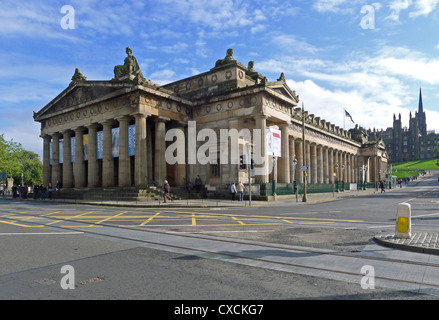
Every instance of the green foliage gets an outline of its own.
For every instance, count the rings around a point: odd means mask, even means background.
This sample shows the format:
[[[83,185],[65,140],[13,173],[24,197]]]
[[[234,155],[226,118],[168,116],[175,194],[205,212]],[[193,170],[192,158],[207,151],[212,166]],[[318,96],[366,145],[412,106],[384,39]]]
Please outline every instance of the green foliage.
[[[16,184],[21,184],[21,175],[23,172],[23,180],[26,185],[40,184],[42,181],[42,164],[37,154],[24,149],[21,144],[13,141],[8,141],[5,139],[3,133],[0,136],[0,172],[5,172],[9,178],[11,176]]]

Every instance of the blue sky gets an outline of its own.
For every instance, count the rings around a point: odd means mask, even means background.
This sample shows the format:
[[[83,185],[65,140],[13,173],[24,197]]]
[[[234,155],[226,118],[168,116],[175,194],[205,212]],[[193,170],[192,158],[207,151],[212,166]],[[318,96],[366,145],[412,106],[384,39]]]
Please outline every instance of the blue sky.
[[[409,112],[417,110],[419,91],[422,87],[428,130],[439,130],[439,39],[437,35],[439,24],[439,0],[392,0],[386,1],[348,0],[210,0],[98,1],[94,0],[46,1],[3,0],[0,14],[0,130],[6,137],[22,144],[27,149],[42,155],[42,141],[39,137],[39,124],[32,120],[33,111],[38,111],[69,85],[76,66],[90,80],[111,80],[114,66],[124,62],[126,46],[131,47],[145,77],[161,85],[206,71],[213,67],[217,59],[224,58],[227,48],[234,48],[234,58],[246,65],[251,60],[255,61],[255,69],[273,82],[283,71],[290,87],[295,90],[308,111],[339,126],[343,127],[343,108],[351,114],[355,122],[366,128],[384,129],[392,125],[393,114],[401,113],[403,124],[408,126]],[[67,13],[60,12],[63,5],[71,5],[74,10],[74,29],[63,29],[60,23]],[[353,125],[346,118],[346,130]]]

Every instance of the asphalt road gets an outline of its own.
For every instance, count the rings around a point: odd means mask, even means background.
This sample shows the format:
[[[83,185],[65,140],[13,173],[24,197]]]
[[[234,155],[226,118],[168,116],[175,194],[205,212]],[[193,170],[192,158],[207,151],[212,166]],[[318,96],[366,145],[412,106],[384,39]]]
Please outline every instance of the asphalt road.
[[[393,231],[397,204],[405,201],[412,205],[413,229],[430,231],[439,229],[439,185],[435,174],[398,190],[310,205],[281,202],[258,208],[245,208],[151,209],[58,204],[27,201],[0,201],[0,299],[96,299],[199,300],[334,299],[438,299],[437,291],[419,290],[378,285],[373,289],[363,289],[360,284],[362,278],[358,268],[358,275],[345,271],[342,278],[326,275],[321,267],[323,259],[335,253],[337,263],[350,264],[353,256],[336,255],[340,253],[348,255],[377,253],[402,261],[421,261],[425,256],[380,247],[371,240],[376,233]],[[72,266],[74,271],[74,289],[62,289],[67,277],[73,273],[61,273],[63,266]],[[305,273],[299,266],[304,257],[311,261]],[[433,257],[426,257],[429,264],[436,263]],[[292,251],[294,245],[307,250]],[[313,268],[320,272],[310,273]]]

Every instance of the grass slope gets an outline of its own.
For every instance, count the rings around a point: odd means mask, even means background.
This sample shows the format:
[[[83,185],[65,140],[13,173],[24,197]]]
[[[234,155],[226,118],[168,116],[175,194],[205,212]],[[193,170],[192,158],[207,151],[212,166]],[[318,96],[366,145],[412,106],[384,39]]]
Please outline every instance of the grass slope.
[[[426,160],[423,160],[407,162],[393,163],[392,164],[393,175],[399,178],[403,178],[412,176],[417,174],[423,171],[430,171],[439,170],[438,159],[430,159]]]

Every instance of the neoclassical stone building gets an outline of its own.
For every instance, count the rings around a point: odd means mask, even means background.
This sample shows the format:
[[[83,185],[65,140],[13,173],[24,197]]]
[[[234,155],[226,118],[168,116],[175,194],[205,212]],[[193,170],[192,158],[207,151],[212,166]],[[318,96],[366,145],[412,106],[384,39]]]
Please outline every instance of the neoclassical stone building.
[[[270,182],[274,178],[280,183],[302,182],[305,176],[299,168],[308,167],[306,178],[309,184],[331,184],[336,180],[351,184],[362,182],[373,182],[384,178],[387,165],[387,155],[383,141],[369,142],[365,132],[357,128],[348,132],[314,115],[303,112],[296,92],[289,88],[283,74],[275,81],[271,81],[256,71],[252,61],[245,66],[233,58],[233,50],[229,49],[225,58],[216,61],[215,66],[207,72],[162,86],[145,79],[131,50],[127,48],[127,57],[124,64],[114,68],[114,78],[106,81],[88,81],[77,68],[69,86],[41,110],[34,113],[34,119],[41,124],[41,136],[44,140],[43,161],[44,184],[61,182],[64,188],[145,186],[154,183],[161,185],[166,178],[174,186],[185,187],[199,175],[206,186],[212,190],[224,188],[233,181],[248,182],[247,172],[240,170],[239,164],[223,160],[218,153],[208,155],[212,162],[205,164],[190,162],[186,153],[184,162],[173,164],[166,161],[165,152],[172,143],[182,143],[186,150],[193,141],[188,140],[189,121],[195,121],[197,133],[206,128],[214,130],[220,136],[220,129],[260,129],[263,133],[269,127],[281,131],[281,156],[276,161],[275,176],[269,169],[255,176],[253,183],[262,184]],[[268,168],[272,168],[272,156],[267,154],[267,139],[264,133],[258,147],[266,158]],[[186,140],[166,141],[165,136],[170,129],[181,134]],[[238,138],[239,154],[246,154],[246,141],[242,135]],[[198,149],[205,141],[196,141]]]

